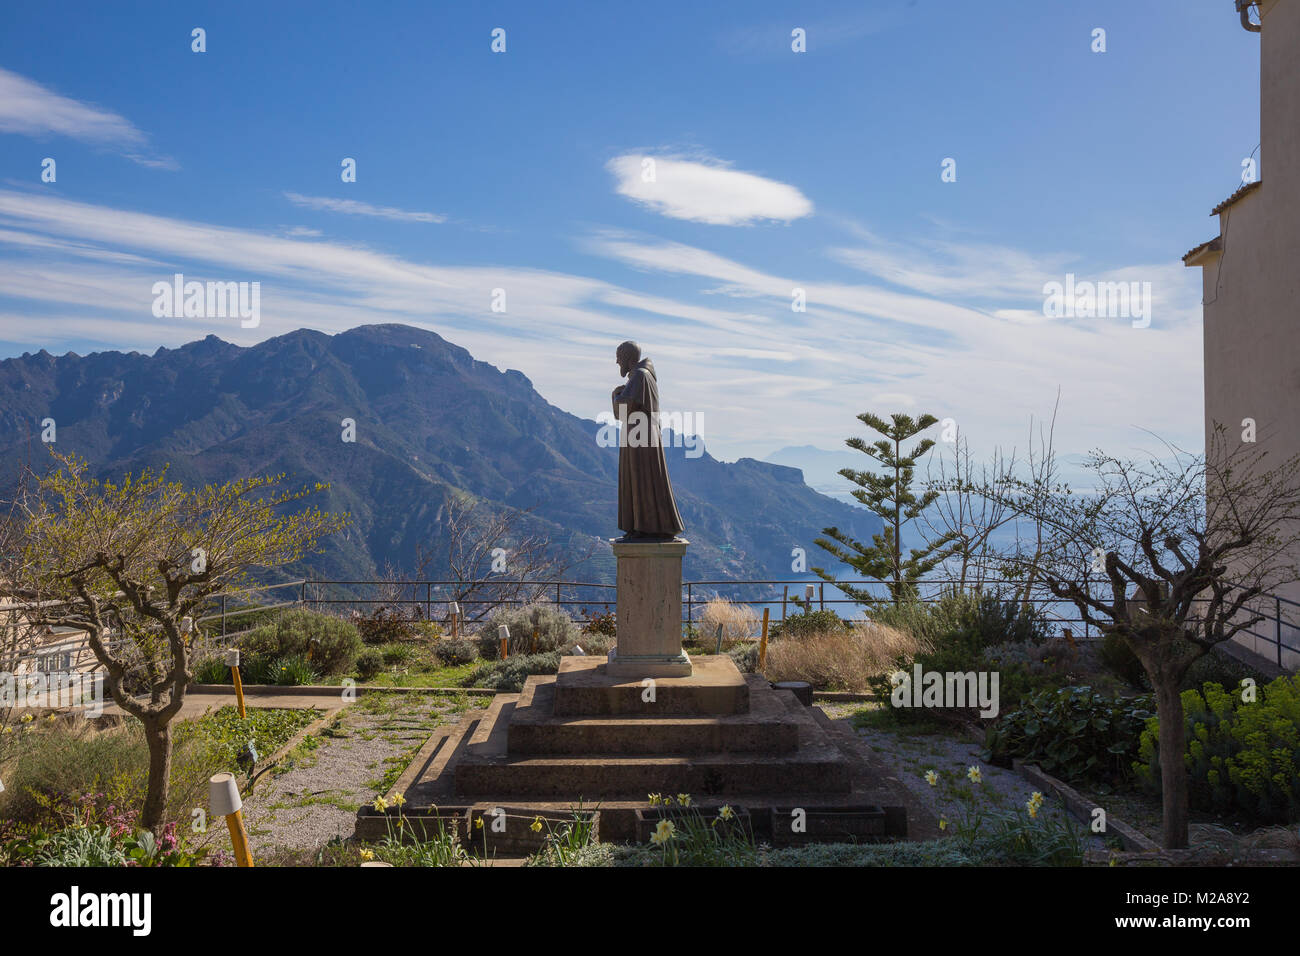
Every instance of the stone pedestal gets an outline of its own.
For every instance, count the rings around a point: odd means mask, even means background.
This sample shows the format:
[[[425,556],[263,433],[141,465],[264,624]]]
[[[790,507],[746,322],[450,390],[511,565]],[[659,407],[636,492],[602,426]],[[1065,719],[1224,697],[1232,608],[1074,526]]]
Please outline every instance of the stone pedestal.
[[[617,562],[617,646],[607,655],[606,674],[622,679],[689,677],[692,673],[691,661],[683,650],[681,638],[682,619],[681,576],[682,560],[689,542],[682,538],[670,541],[626,542],[615,540],[611,542]]]

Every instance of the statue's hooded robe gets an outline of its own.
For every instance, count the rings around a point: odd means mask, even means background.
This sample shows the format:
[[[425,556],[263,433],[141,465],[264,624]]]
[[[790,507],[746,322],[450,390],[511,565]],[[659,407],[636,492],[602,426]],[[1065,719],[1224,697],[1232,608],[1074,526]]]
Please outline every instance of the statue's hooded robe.
[[[659,421],[660,404],[653,364],[649,359],[642,359],[630,370],[626,384],[614,392],[614,416],[625,425],[620,432],[618,503],[618,527],[625,532],[674,536],[683,530],[683,523],[675,502],[668,474]]]

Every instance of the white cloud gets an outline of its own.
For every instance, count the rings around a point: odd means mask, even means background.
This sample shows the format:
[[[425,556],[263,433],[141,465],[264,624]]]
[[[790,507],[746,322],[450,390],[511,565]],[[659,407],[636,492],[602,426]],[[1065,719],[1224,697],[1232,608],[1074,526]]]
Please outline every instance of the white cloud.
[[[659,275],[641,289],[581,275],[504,265],[450,266],[423,263],[328,239],[301,239],[75,202],[45,193],[0,189],[0,241],[11,251],[0,270],[0,297],[25,300],[25,309],[2,303],[0,340],[56,347],[86,340],[148,351],[213,334],[245,346],[304,326],[330,333],[373,322],[401,322],[436,331],[482,360],[524,372],[549,401],[590,418],[603,410],[614,381],[613,349],[624,338],[640,340],[659,368],[666,408],[704,413],[704,435],[712,454],[761,455],[782,444],[839,447],[846,436],[862,431],[854,417],[864,410],[924,412],[955,419],[974,445],[994,442],[1023,445],[1029,414],[1049,414],[1059,385],[1063,392],[1057,447],[1073,451],[1127,440],[1130,423],[1196,446],[1201,428],[1201,348],[1198,277],[1189,270],[1137,267],[1112,272],[1118,278],[1150,275],[1155,289],[1152,327],[1134,330],[1128,321],[1090,320],[1015,321],[1041,304],[1009,297],[980,306],[870,284],[781,276],[694,246],[603,232],[587,242],[589,251]],[[246,331],[235,320],[153,319],[151,284],[178,271],[195,280],[262,280],[262,325]],[[808,312],[792,313],[789,292],[795,283],[807,289]],[[508,313],[490,312],[491,289],[508,290]],[[734,287],[735,294],[703,296],[700,289]]]
[[[30,136],[56,135],[65,136],[98,146],[113,148],[135,162],[149,167],[172,169],[179,168],[171,158],[148,155],[141,151],[148,149],[148,137],[123,116],[58,94],[36,82],[0,67],[0,131]]]
[[[753,174],[732,169],[721,163],[696,161],[678,157],[626,154],[608,161],[607,168],[614,175],[618,193],[667,217],[718,225],[745,225],[764,220],[788,222],[813,214],[813,204],[795,187]],[[653,177],[649,175],[647,163],[653,163]]]
[[[444,215],[419,211],[408,211],[392,207],[376,206],[365,202],[327,197],[315,197],[302,195],[295,192],[285,192],[284,196],[292,203],[301,207],[347,214],[380,218],[398,221],[408,221],[432,223],[443,223],[448,218]]]

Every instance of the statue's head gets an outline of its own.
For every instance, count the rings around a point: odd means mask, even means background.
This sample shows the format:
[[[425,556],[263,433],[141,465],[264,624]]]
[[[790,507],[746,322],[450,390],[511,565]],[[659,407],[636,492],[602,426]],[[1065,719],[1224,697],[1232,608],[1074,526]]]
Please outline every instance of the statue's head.
[[[637,365],[641,358],[641,350],[638,344],[629,340],[620,344],[616,351],[616,358],[621,374],[625,376]]]

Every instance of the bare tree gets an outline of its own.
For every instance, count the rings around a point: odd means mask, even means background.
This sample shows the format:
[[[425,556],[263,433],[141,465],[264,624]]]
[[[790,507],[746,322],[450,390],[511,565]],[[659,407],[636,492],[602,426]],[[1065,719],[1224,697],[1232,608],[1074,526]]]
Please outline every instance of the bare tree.
[[[460,603],[464,620],[482,620],[500,603],[530,604],[548,594],[547,582],[560,578],[571,568],[586,561],[595,551],[595,542],[577,553],[557,547],[528,509],[494,507],[466,493],[452,493],[445,502],[442,513],[446,552],[422,545],[416,549],[416,573],[422,577],[432,568],[446,567],[452,591],[444,600]]]
[[[935,455],[927,471],[927,487],[939,494],[922,516],[933,537],[950,539],[953,553],[946,563],[960,590],[982,590],[991,574],[996,570],[996,552],[990,539],[992,534],[1015,517],[1001,499],[981,493],[983,488],[992,487],[1015,469],[1015,452],[1008,459],[999,448],[994,450],[989,461],[976,465],[970,452],[968,440],[958,430],[955,434],[950,458]]]
[[[1166,446],[1168,457],[1136,461],[1094,452],[1087,461],[1095,486],[1080,495],[1051,486],[1042,470],[999,490],[990,490],[1008,509],[1033,521],[1041,531],[1036,540],[1006,556],[1008,565],[1045,588],[1055,598],[1072,602],[1086,622],[1123,639],[1139,658],[1154,688],[1159,722],[1158,742],[1163,804],[1163,842],[1168,849],[1188,846],[1188,783],[1183,757],[1186,745],[1181,685],[1192,662],[1265,619],[1250,607],[1253,598],[1300,579],[1300,454],[1275,465],[1262,445],[1235,442],[1217,425],[1203,457]]]

